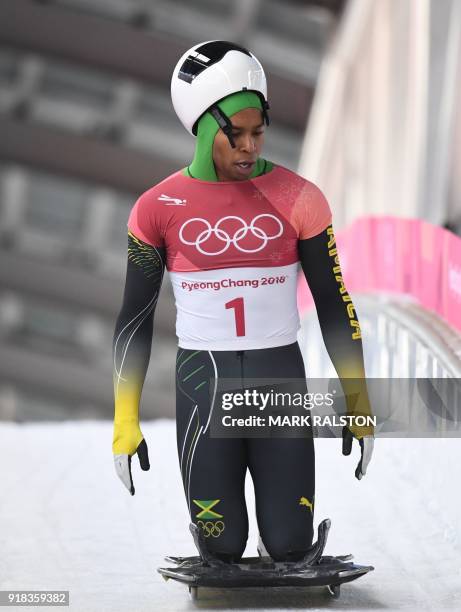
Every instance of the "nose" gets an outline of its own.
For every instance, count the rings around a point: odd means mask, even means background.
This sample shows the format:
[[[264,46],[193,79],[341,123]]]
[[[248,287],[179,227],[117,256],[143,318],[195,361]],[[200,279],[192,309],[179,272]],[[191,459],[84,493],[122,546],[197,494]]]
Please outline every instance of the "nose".
[[[252,153],[256,148],[256,144],[255,140],[251,134],[249,134],[242,137],[242,150]]]

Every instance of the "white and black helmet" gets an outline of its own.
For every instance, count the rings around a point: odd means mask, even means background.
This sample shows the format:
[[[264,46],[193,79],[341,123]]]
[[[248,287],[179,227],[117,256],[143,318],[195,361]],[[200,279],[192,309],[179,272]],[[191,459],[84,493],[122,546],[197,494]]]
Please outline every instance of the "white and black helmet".
[[[220,126],[225,132],[231,122],[215,103],[233,93],[247,90],[255,91],[261,99],[264,117],[267,125],[269,124],[266,79],[263,67],[256,57],[244,47],[228,41],[212,40],[195,45],[181,56],[174,69],[171,82],[171,96],[174,109],[183,125],[192,135],[196,136],[197,121],[205,111],[210,110]]]

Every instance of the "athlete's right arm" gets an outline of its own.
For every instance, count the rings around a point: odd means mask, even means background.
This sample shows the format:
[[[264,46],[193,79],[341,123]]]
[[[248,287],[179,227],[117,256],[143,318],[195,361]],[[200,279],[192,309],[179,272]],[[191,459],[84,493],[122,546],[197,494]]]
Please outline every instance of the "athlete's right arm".
[[[122,306],[115,325],[112,349],[113,363],[114,405],[115,403],[113,442],[112,447],[117,474],[133,496],[135,492],[131,471],[131,456],[137,452],[142,470],[149,470],[149,463],[147,445],[139,426],[139,404],[150,357],[154,315],[165,268],[165,247],[156,247],[140,239],[129,228],[126,279]]]

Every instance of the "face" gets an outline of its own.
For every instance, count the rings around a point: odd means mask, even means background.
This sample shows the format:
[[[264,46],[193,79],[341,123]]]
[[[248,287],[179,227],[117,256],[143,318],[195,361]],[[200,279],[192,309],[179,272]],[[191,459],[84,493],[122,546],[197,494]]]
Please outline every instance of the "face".
[[[255,108],[246,108],[236,113],[230,118],[233,126],[232,132],[235,145],[235,149],[231,147],[229,140],[223,131],[219,129],[215,137],[213,147],[213,159],[218,180],[223,181],[235,181],[247,179],[254,169],[254,165],[260,154],[264,141],[265,126],[261,110]]]

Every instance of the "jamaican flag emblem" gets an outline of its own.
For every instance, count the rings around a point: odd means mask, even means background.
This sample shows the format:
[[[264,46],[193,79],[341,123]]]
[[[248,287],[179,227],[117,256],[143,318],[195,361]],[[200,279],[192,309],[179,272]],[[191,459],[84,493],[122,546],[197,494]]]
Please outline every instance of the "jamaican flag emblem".
[[[193,502],[201,509],[196,515],[196,519],[219,519],[224,516],[211,509],[214,507],[221,501],[220,499],[212,500],[195,500],[194,498]]]

